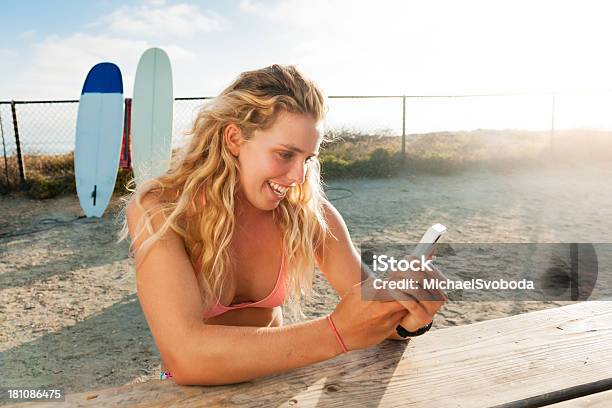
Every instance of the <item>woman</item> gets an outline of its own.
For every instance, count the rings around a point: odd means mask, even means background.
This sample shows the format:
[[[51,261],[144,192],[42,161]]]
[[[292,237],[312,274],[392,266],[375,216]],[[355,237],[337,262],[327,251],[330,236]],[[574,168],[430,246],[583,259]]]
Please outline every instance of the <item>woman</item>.
[[[191,138],[167,173],[140,185],[128,201],[122,238],[131,237],[130,253],[135,255],[138,298],[162,358],[162,377],[171,376],[179,384],[224,384],[244,381],[326,360],[346,351],[369,347],[387,339],[402,339],[394,332],[399,322],[411,332],[429,323],[443,302],[430,302],[362,301],[360,295],[360,258],[353,246],[341,215],[325,198],[321,185],[317,157],[323,137],[320,127],[325,111],[324,96],[314,83],[303,76],[295,67],[274,65],[263,69],[243,73],[226,89],[199,112],[190,132]],[[304,316],[299,308],[301,297],[311,297],[315,262],[342,299],[331,315],[283,327],[281,306],[286,300],[294,315]]]

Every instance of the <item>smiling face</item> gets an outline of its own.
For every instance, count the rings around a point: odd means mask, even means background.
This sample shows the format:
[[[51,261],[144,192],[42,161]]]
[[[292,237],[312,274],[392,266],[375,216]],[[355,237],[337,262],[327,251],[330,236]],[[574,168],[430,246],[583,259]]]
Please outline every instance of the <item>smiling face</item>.
[[[239,130],[228,127],[226,131],[226,141],[233,154],[238,157],[240,169],[240,197],[244,204],[248,204],[258,210],[267,211],[273,210],[285,197],[290,189],[304,182],[308,162],[318,155],[320,145],[323,135],[317,123],[312,115],[281,111],[272,126],[265,130],[256,130],[250,139],[246,140],[242,138]]]

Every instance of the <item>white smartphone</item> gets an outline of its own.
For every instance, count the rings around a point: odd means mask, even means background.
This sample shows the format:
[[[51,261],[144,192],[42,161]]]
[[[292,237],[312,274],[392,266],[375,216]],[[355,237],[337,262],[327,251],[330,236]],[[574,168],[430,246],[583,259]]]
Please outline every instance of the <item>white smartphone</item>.
[[[429,228],[422,237],[420,241],[415,248],[412,255],[419,258],[423,256],[427,258],[432,255],[435,249],[436,244],[442,235],[446,232],[447,228],[443,225],[438,223]]]
[[[437,243],[441,236],[446,232],[447,228],[443,225],[438,223],[429,228],[422,237],[420,241],[415,248],[412,255],[419,258],[423,256],[426,258],[433,254]],[[403,327],[401,323],[395,328],[398,335],[404,338],[421,334],[423,328],[412,334]],[[394,291],[391,291],[392,296],[398,300]],[[427,326],[426,332],[430,326]],[[408,315],[405,319],[409,319]]]

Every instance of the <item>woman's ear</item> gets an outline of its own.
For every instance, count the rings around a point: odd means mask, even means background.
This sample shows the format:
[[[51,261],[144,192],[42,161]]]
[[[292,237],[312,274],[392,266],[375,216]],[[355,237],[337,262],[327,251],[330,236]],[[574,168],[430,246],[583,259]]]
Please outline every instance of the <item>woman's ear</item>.
[[[240,148],[244,140],[240,128],[236,124],[230,123],[225,127],[224,132],[224,141],[233,156],[237,157],[239,156]]]

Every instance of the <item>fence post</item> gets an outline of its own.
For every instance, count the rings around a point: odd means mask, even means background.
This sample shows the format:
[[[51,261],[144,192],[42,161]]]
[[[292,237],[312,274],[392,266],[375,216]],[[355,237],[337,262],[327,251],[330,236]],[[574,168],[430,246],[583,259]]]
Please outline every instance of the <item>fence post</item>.
[[[3,153],[5,169],[6,185],[8,189],[10,186],[10,181],[8,167],[8,163],[6,151],[6,145],[4,135],[2,117],[2,113],[0,108],[0,133],[2,137]],[[0,107],[1,109],[1,104]]]
[[[17,154],[17,158],[19,170],[20,180],[20,184],[24,184],[25,180],[25,168],[21,148],[19,136],[18,125],[16,111],[16,104],[14,100],[11,103],[12,118],[13,120],[14,132]]]
[[[403,109],[403,113],[402,134],[402,161],[405,162],[406,156],[406,151],[405,147],[406,139],[406,95],[402,95]]]

